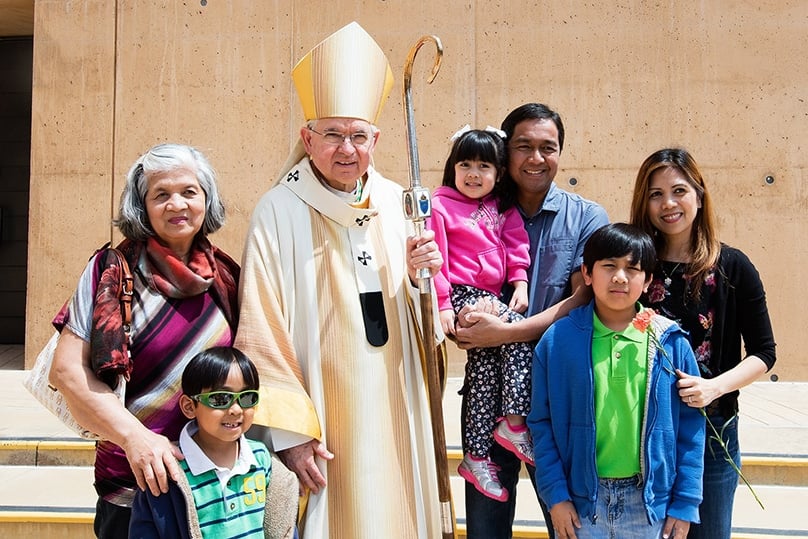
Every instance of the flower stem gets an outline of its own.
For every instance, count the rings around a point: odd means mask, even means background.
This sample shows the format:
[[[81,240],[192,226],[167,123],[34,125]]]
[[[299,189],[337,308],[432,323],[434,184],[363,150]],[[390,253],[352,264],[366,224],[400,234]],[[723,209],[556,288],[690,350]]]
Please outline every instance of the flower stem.
[[[717,430],[707,415],[705,410],[702,406],[699,410],[701,414],[705,419],[708,426],[712,432],[711,438],[717,442],[720,445],[724,452],[724,460],[730,464],[730,465],[747,487],[760,507],[765,510],[765,508],[752,486],[743,474],[741,470],[730,456],[729,451],[721,435]]]
[[[656,313],[651,309],[646,308],[639,312],[632,321],[634,327],[643,332],[647,332],[653,343],[655,349],[661,353],[664,359],[662,367],[667,373],[681,379],[666,351],[659,341],[653,326],[651,322]],[[732,458],[726,445],[723,439],[707,415],[704,407],[700,407],[699,411],[704,418],[712,433],[709,437],[716,441],[724,451],[724,458],[731,466],[736,473],[748,488],[761,508],[765,510],[765,508],[752,486],[745,477],[741,470]],[[724,429],[725,425],[722,428],[722,434]]]

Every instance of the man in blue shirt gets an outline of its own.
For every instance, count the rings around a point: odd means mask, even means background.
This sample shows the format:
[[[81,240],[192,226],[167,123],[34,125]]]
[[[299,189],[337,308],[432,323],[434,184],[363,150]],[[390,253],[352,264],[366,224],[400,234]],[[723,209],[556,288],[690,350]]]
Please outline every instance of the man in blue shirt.
[[[554,320],[566,315],[571,309],[588,301],[592,295],[584,283],[580,268],[583,261],[583,247],[590,235],[608,222],[607,214],[600,205],[559,188],[554,182],[564,141],[564,128],[559,114],[542,104],[528,103],[513,110],[502,123],[502,130],[507,134],[508,154],[508,173],[502,178],[506,200],[515,205],[523,218],[530,241],[529,305],[525,320],[509,324],[486,312],[484,304],[475,312],[461,312],[458,320],[457,341],[463,349],[497,346],[510,342],[526,342],[537,341]],[[511,539],[515,507],[516,487],[522,462],[511,453],[495,444],[491,452],[491,460],[499,467],[498,476],[500,482],[510,493],[509,500],[502,502],[487,498],[467,482],[465,496],[468,539]],[[551,539],[555,537],[548,510],[539,499]],[[462,412],[464,426],[468,411],[464,394]],[[528,465],[529,476],[534,480],[534,469]]]

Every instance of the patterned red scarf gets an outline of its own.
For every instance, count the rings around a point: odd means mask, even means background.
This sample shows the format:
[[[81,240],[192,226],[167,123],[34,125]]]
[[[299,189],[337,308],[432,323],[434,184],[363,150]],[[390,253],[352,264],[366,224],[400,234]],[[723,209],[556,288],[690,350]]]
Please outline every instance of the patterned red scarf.
[[[197,236],[191,251],[188,266],[177,258],[172,251],[151,237],[145,242],[124,241],[117,247],[124,255],[133,273],[139,273],[150,287],[167,297],[179,299],[195,296],[209,291],[233,329],[237,326],[237,283],[240,267],[227,255],[212,245],[205,236]],[[90,343],[92,367],[98,377],[113,387],[120,373],[128,379],[132,369],[132,363],[126,350],[126,338],[123,328],[118,286],[120,270],[114,255],[100,256],[96,271],[101,273],[96,291]]]
[[[189,255],[189,261],[187,265],[175,255],[172,250],[158,242],[154,237],[150,237],[146,243],[147,265],[143,273],[150,286],[167,297],[178,299],[196,296],[208,290],[213,282],[215,263],[209,241],[203,238],[195,242]]]

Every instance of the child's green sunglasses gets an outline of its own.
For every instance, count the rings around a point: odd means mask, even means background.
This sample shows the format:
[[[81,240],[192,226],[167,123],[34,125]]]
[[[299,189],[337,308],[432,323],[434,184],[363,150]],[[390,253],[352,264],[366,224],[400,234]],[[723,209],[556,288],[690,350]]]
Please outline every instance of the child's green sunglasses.
[[[259,401],[259,392],[256,390],[246,390],[241,392],[221,391],[216,391],[198,394],[190,397],[194,400],[201,403],[206,406],[215,409],[227,409],[231,407],[235,400],[241,408],[251,408],[256,406]]]

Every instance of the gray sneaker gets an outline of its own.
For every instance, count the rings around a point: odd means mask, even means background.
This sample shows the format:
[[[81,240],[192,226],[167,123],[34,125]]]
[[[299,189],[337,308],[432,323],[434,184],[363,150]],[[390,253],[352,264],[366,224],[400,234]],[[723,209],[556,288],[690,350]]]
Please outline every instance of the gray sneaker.
[[[512,431],[506,418],[498,423],[493,435],[496,442],[504,448],[511,452],[522,461],[535,467],[533,444],[529,430],[526,428],[518,432]]]
[[[458,474],[474,486],[479,492],[488,497],[501,502],[507,501],[509,497],[509,493],[501,484],[498,479],[497,473],[500,467],[492,462],[487,458],[478,459],[467,453],[458,467]]]

